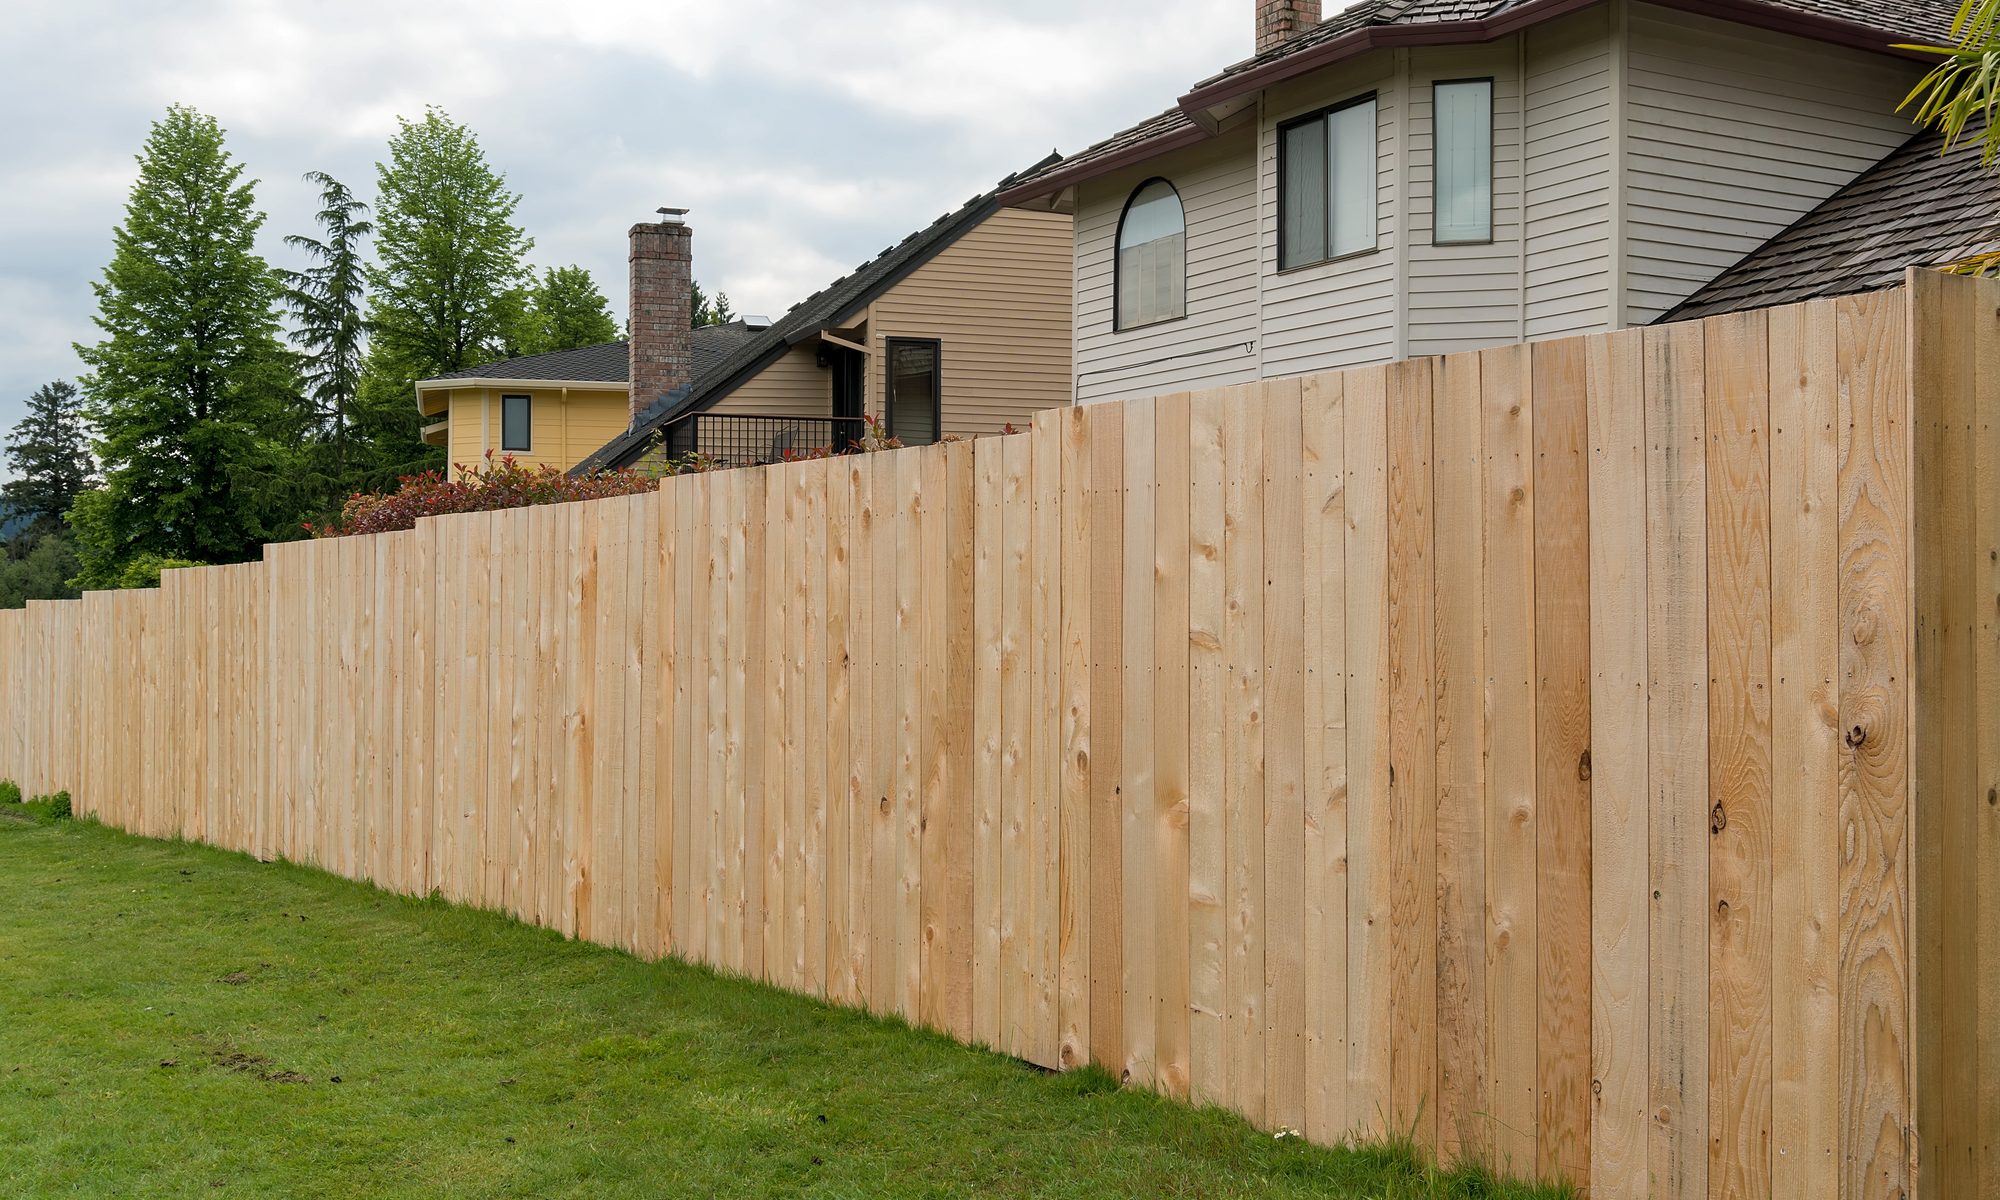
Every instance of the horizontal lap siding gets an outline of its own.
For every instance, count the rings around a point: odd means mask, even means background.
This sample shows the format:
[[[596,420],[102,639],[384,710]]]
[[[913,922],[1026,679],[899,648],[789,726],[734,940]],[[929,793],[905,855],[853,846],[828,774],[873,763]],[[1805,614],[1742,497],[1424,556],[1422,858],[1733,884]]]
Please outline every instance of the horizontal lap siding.
[[[1523,339],[1522,275],[1522,101],[1515,39],[1491,45],[1447,48],[1413,57],[1409,96],[1410,198],[1411,237],[1408,288],[1408,353],[1412,356],[1448,353]],[[1492,240],[1484,245],[1432,245],[1435,180],[1433,99],[1436,81],[1491,77],[1492,81]]]
[[[1911,136],[1915,129],[1897,107],[1922,70],[1915,64],[1637,3],[1628,8],[1627,287],[1624,317],[1632,325],[1650,321],[1770,238]]]
[[[447,457],[452,467],[480,465],[490,450],[496,458],[506,453],[530,467],[553,466],[565,471],[628,429],[629,417],[627,392],[552,388],[461,388],[450,391]],[[502,395],[527,394],[532,398],[530,449],[511,452],[502,450]]]
[[[1071,402],[1072,220],[1067,214],[1001,209],[886,292],[868,310],[868,332],[875,355],[868,385],[872,410],[879,412],[886,338],[936,338],[942,342],[942,431],[964,437],[995,433],[1008,424],[1025,427],[1036,411]]]
[[[806,344],[791,348],[715,403],[706,411],[723,414],[736,413],[823,417],[830,415],[831,395],[830,372],[818,366],[816,345]]]
[[[1401,88],[1387,56],[1377,55],[1313,76],[1308,83],[1278,86],[1267,95],[1259,155],[1261,199],[1259,258],[1262,272],[1262,372],[1267,378],[1384,361],[1397,357],[1397,256],[1399,188],[1398,167],[1402,153],[1405,114]],[[1374,91],[1377,102],[1377,244],[1374,252],[1280,273],[1277,259],[1278,199],[1278,127],[1291,118]]]
[[[1534,338],[1604,328],[1613,284],[1611,228],[1614,171],[1608,10],[1601,7],[1528,31],[1526,53],[1524,171],[1534,186],[1525,208],[1526,335]]]
[[[163,586],[0,614],[0,770],[35,791],[72,788],[80,811],[149,835],[187,836],[487,907],[650,957],[668,951],[797,990],[902,1015],[1052,1066],[1086,1062],[1322,1140],[1394,1127],[1442,1153],[1567,1174],[1599,1196],[1753,1193],[1946,1196],[1991,1190],[1994,1095],[1995,722],[1993,429],[1972,399],[1994,389],[2000,284],[1926,280],[1909,318],[1922,333],[1911,374],[1902,293],[1038,416],[1031,435],[667,480],[665,494],[425,520],[415,532],[273,546],[262,563],[171,572]]]
[[[1206,387],[1256,379],[1258,267],[1254,130],[1242,129],[1210,142],[1080,186],[1075,227],[1075,369],[1078,402],[1125,398],[1184,388]],[[1187,225],[1187,319],[1121,332],[1113,329],[1115,249],[1119,221],[1132,190],[1154,174],[1169,180],[1179,192]]]

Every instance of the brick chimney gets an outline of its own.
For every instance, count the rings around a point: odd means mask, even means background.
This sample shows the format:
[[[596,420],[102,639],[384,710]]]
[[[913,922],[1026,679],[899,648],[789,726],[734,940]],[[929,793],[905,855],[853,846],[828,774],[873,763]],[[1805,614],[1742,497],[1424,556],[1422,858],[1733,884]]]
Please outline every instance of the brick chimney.
[[[636,224],[630,228],[630,281],[629,410],[632,423],[667,393],[692,382],[691,286],[691,231],[681,218],[685,210],[662,209],[662,221]]]
[[[1260,54],[1292,37],[1321,23],[1321,0],[1256,0],[1256,51]]]

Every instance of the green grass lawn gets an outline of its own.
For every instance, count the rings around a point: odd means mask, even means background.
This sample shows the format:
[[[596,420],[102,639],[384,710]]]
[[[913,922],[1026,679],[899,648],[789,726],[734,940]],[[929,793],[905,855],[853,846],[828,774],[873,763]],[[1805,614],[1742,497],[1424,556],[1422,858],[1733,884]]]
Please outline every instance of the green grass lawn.
[[[1236,1118],[1118,1089],[1098,1070],[1056,1076],[919,1031],[672,962],[651,964],[484,913],[397,897],[304,868],[265,864],[203,847],[141,840],[86,823],[34,820],[0,806],[0,1192],[10,1196],[990,1196],[1527,1197],[1565,1194],[1422,1170],[1408,1155],[1385,1149],[1327,1150],[1261,1133]]]

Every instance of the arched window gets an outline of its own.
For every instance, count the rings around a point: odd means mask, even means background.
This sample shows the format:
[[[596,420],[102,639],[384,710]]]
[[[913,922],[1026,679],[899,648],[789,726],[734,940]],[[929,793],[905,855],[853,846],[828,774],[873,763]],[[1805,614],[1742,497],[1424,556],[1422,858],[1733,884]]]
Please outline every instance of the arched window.
[[[1118,229],[1115,290],[1116,329],[1123,330],[1185,317],[1186,256],[1184,211],[1177,193],[1169,182],[1156,178],[1141,184],[1128,200]]]

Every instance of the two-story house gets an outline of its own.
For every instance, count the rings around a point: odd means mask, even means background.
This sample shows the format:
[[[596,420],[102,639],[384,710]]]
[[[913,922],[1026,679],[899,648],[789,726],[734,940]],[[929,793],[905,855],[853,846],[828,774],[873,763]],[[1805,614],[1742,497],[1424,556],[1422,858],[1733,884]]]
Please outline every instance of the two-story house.
[[[1075,214],[1075,385],[1078,402],[1225,384],[1714,312],[1727,298],[1768,304],[1813,295],[1822,270],[1854,287],[1889,281],[1908,263],[1945,261],[1992,242],[1990,217],[1963,247],[1966,214],[2000,209],[2000,194],[1969,152],[1933,168],[1937,140],[1922,140],[1899,105],[1924,71],[1923,57],[1894,44],[1949,41],[1952,0],[1363,0],[1323,22],[1317,0],[1257,0],[1257,54],[1194,86],[1167,112],[1029,174],[1001,194],[1005,204]],[[1726,278],[1761,253],[1754,280]],[[1790,257],[1765,249],[1790,234]]]

